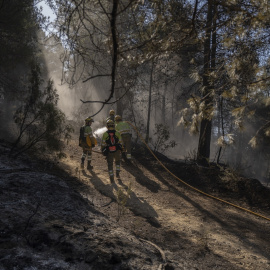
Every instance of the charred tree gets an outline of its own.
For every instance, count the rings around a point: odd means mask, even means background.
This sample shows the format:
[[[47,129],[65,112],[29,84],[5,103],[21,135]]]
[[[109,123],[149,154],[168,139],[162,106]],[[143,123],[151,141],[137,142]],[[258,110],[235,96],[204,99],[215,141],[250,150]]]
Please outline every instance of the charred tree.
[[[213,84],[210,79],[210,73],[215,70],[216,39],[216,4],[214,0],[209,0],[208,3],[207,19],[205,32],[206,36],[204,43],[204,60],[203,81],[202,92],[203,96],[202,100],[204,103],[204,107],[203,116],[200,127],[199,140],[197,156],[197,161],[202,165],[207,166],[209,162],[210,154],[210,149],[212,126],[213,98],[213,93],[214,89]]]

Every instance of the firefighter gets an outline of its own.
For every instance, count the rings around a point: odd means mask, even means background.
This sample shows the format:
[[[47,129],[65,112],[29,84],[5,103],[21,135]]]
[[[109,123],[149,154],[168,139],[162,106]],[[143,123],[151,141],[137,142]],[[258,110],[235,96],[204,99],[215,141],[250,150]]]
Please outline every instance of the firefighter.
[[[113,120],[108,120],[106,124],[107,130],[103,135],[102,137],[101,146],[101,150],[103,154],[106,158],[108,166],[108,170],[111,183],[115,182],[114,181],[114,176],[113,167],[114,159],[115,161],[116,173],[116,177],[120,177],[120,164],[121,160],[122,142],[121,136],[119,132],[115,130],[115,125]]]
[[[85,125],[81,127],[80,132],[80,137],[79,146],[81,146],[83,150],[83,152],[81,158],[81,167],[83,170],[84,166],[84,162],[87,156],[87,168],[88,170],[93,169],[93,166],[91,165],[92,155],[92,148],[95,147],[96,140],[94,138],[91,126],[94,121],[91,117],[87,117],[85,120]]]
[[[110,110],[109,112],[109,116],[106,120],[106,122],[109,120],[115,121],[115,111],[114,110]]]
[[[120,133],[123,143],[123,147],[125,148],[126,152],[126,157],[129,161],[131,158],[131,140],[132,134],[130,126],[127,122],[123,121],[120,115],[116,115],[115,118],[115,129]]]

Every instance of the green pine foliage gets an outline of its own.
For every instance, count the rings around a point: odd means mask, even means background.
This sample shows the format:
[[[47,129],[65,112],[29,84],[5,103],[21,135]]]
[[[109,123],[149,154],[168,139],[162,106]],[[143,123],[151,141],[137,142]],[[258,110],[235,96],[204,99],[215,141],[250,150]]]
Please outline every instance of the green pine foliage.
[[[24,98],[14,114],[14,122],[16,123],[18,134],[17,138],[13,145],[12,152],[13,155],[17,155],[34,147],[37,150],[46,151],[44,150],[61,151],[63,145],[63,141],[70,139],[71,134],[73,131],[72,127],[66,124],[66,118],[63,112],[57,108],[57,103],[59,98],[56,90],[53,85],[53,81],[49,80],[46,86],[42,87],[43,79],[42,81],[39,65],[34,61],[28,81],[28,90]]]
[[[34,0],[10,0],[8,1],[4,0],[0,0],[0,16],[1,20],[0,25],[0,60],[1,58],[0,67],[7,69],[8,67],[13,68],[19,63],[22,63],[28,60],[33,54],[36,50],[36,30],[38,26],[37,19],[37,15],[35,11],[34,4]]]

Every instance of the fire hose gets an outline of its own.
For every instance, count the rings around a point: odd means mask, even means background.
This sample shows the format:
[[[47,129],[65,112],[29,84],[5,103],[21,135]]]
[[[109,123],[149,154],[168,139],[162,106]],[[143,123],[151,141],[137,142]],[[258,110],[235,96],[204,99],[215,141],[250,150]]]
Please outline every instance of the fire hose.
[[[239,206],[221,199],[219,198],[206,193],[190,185],[172,173],[157,157],[153,152],[145,141],[142,136],[134,125],[128,121],[126,121],[134,130],[138,135],[141,140],[153,156],[166,171],[175,178],[181,182],[185,185],[194,190],[204,195],[213,199],[221,202],[239,209],[247,212],[254,215],[264,219],[270,221],[270,218],[269,218],[257,213],[245,208]]]
[[[234,204],[226,201],[217,197],[213,196],[198,189],[190,185],[178,177],[169,170],[157,157],[145,141],[140,133],[137,128],[133,124],[128,121],[126,121],[134,130],[137,134],[144,145],[145,145],[152,155],[167,172],[172,176],[182,183],[187,186],[191,189],[194,190],[203,195],[218,201],[234,207],[236,208],[244,211],[266,220],[270,221],[270,218],[266,217],[262,215],[240,206]],[[103,155],[101,151],[97,151],[92,149],[93,152]]]

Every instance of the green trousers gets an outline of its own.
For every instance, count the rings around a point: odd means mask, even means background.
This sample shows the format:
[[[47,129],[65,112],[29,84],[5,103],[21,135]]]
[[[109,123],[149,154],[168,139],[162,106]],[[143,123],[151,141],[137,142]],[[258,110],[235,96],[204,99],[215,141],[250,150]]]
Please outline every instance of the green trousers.
[[[121,151],[119,150],[115,151],[117,152],[109,153],[106,158],[107,160],[109,175],[112,176],[113,174],[113,163],[115,160],[116,171],[120,171],[121,155]]]
[[[122,140],[127,152],[127,154],[131,154],[131,134],[123,134],[121,135],[122,139]]]
[[[82,148],[83,152],[81,157],[83,161],[84,160],[86,159],[87,156],[87,160],[91,162],[92,158],[92,148],[88,146],[88,144],[83,142],[82,144]]]

